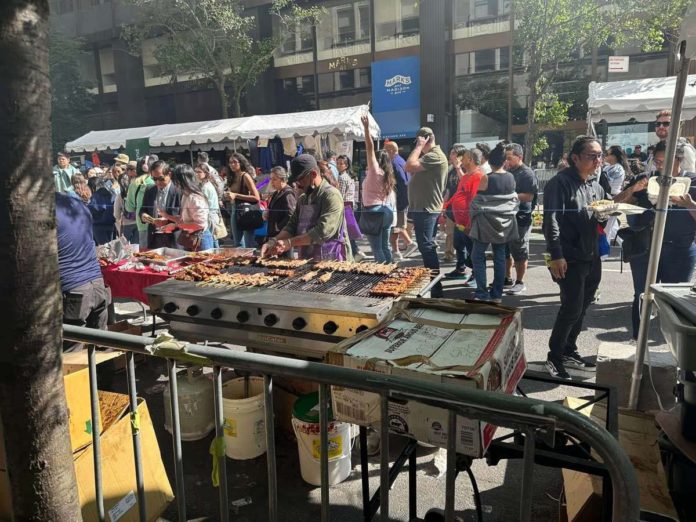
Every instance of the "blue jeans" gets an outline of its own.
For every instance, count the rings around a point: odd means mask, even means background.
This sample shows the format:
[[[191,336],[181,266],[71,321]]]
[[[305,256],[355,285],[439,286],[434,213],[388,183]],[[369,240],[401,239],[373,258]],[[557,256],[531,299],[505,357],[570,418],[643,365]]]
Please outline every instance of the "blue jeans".
[[[146,250],[148,247],[148,241],[149,233],[147,229],[143,230],[138,230],[138,235],[139,239],[138,243],[141,251]]]
[[[682,283],[691,281],[696,263],[696,245],[678,246],[668,243],[663,243],[658,268],[656,283]],[[640,321],[640,308],[641,304],[640,295],[644,293],[649,260],[649,253],[632,258],[630,262],[634,287],[634,298],[632,308],[632,333],[634,340],[638,337]]]
[[[374,262],[379,263],[391,263],[393,258],[389,242],[390,234],[393,218],[393,210],[386,206],[382,205],[369,208],[369,212],[377,212],[382,213],[383,218],[382,223],[382,227],[378,235],[364,234],[369,242],[374,258]]]
[[[234,247],[251,248],[255,248],[256,244],[254,232],[253,230],[242,231],[237,225],[236,214],[236,205],[233,203],[230,207],[230,233],[233,244]]]
[[[439,212],[429,212],[412,210],[410,213],[413,220],[416,240],[425,267],[438,272],[440,268],[439,261],[436,250],[437,246],[435,240],[438,219],[440,214]],[[431,288],[431,297],[435,298],[439,298],[443,297],[443,291],[441,283],[439,282]]]
[[[121,230],[121,234],[127,239],[130,244],[137,244],[139,240],[138,232],[136,223],[131,225],[123,225]]]
[[[456,267],[458,271],[463,272],[467,265],[471,267],[471,260],[473,245],[473,240],[464,232],[455,226],[454,233],[454,246],[457,258]]]
[[[487,288],[486,259],[486,249],[489,243],[483,243],[473,238],[473,246],[472,257],[474,276],[477,287],[475,293],[475,298],[485,300],[502,298],[504,283],[506,264],[506,255],[505,244],[492,244],[492,248],[494,257],[494,278],[492,288],[489,295]]]
[[[214,239],[212,234],[209,230],[205,230],[202,235],[199,250],[205,250],[210,249],[214,247]]]

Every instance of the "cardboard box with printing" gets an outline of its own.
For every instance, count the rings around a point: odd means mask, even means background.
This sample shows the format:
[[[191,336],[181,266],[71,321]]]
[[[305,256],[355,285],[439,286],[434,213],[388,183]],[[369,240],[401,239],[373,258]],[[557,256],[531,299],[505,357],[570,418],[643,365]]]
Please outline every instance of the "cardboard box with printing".
[[[327,354],[327,362],[334,365],[392,375],[510,394],[514,391],[526,368],[520,312],[514,308],[449,300],[407,299],[399,302],[379,326],[340,343]],[[388,406],[390,431],[408,435],[420,441],[443,447],[447,444],[447,410],[412,401],[391,401]],[[333,411],[338,420],[376,427],[380,422],[379,396],[374,393],[333,386],[332,391]],[[475,457],[483,455],[497,428],[484,422],[457,416],[457,452]]]

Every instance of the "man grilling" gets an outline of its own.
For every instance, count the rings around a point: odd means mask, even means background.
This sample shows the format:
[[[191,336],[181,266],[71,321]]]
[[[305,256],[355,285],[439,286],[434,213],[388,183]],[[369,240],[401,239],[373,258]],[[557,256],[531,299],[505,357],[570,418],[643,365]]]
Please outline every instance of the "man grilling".
[[[262,246],[262,257],[277,256],[293,248],[299,251],[299,257],[305,259],[322,260],[353,261],[344,216],[344,203],[339,191],[324,180],[321,175],[315,158],[307,154],[302,154],[291,161],[290,168],[291,174],[287,183],[294,184],[301,194],[298,200],[296,209],[285,228],[276,236]]]

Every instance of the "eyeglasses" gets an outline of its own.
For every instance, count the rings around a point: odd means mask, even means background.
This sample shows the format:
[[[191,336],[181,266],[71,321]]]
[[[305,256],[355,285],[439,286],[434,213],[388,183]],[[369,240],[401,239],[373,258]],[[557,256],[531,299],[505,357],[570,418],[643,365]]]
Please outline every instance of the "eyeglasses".
[[[659,167],[664,165],[664,161],[663,159],[659,159],[653,158],[653,164],[657,167]]]
[[[668,121],[664,122],[666,121],[660,122],[659,121],[655,123],[655,127],[663,127],[667,128],[670,126],[670,122]]]
[[[604,157],[604,153],[582,153],[583,156],[592,161],[600,160]]]
[[[164,181],[165,179],[164,175],[159,177],[152,177],[152,179],[156,182]]]

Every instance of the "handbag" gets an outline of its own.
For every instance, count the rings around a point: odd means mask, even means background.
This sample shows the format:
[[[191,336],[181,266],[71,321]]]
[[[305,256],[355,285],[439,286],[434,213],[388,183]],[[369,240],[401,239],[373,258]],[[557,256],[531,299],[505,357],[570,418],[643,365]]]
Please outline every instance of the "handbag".
[[[263,212],[257,207],[259,206],[249,203],[236,203],[236,220],[238,228],[243,231],[255,230],[263,226]]]
[[[362,209],[364,210],[360,213],[359,224],[360,229],[363,234],[375,236],[379,234],[383,228],[384,214],[380,211],[372,211],[367,207]]]
[[[624,262],[630,262],[631,259],[647,254],[650,250],[652,235],[652,225],[648,225],[641,228],[634,228],[628,227],[619,230],[617,234],[622,240],[622,257]]]
[[[184,250],[189,251],[198,251],[202,240],[202,235],[203,231],[189,232],[190,231],[181,230],[178,239],[177,237],[177,242]]]
[[[218,219],[218,222],[214,225],[213,229],[213,233],[214,239],[225,239],[228,235],[228,231],[226,227],[223,219]]]

